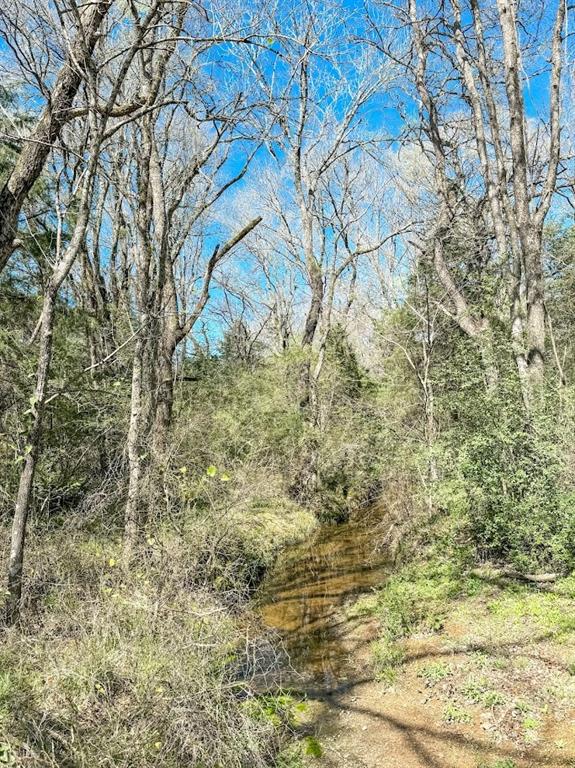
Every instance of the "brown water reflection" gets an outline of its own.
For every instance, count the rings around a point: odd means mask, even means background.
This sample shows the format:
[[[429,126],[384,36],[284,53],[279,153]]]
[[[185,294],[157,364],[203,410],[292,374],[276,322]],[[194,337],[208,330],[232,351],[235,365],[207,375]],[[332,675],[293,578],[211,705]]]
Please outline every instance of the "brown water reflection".
[[[313,539],[286,551],[265,581],[259,597],[261,615],[266,625],[280,632],[293,669],[300,673],[302,679],[329,689],[349,680],[350,656],[354,650],[351,625],[346,619],[343,607],[352,597],[368,592],[373,587],[382,583],[388,570],[389,562],[385,552],[378,547],[379,536],[374,521],[362,523],[355,522],[321,527]]]

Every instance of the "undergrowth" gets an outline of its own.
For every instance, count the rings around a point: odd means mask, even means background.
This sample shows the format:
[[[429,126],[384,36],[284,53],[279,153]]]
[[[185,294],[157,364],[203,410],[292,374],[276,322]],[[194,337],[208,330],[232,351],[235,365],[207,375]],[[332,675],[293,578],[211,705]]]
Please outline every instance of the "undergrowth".
[[[49,532],[39,527],[30,536],[28,585],[21,627],[3,631],[0,659],[0,758],[6,765],[32,764],[41,768],[96,766],[174,768],[185,765],[207,768],[262,768],[273,763],[291,729],[293,702],[280,696],[261,699],[238,671],[248,668],[243,657],[258,651],[246,642],[246,629],[251,620],[247,604],[251,575],[268,565],[278,547],[309,532],[314,518],[277,500],[254,511],[268,531],[248,538],[235,516],[225,521],[216,507],[191,516],[176,529],[166,523],[149,529],[144,543],[130,569],[123,568],[120,538],[110,529],[106,534],[101,524],[75,528],[72,523]],[[259,667],[273,666],[276,658],[258,660]]]

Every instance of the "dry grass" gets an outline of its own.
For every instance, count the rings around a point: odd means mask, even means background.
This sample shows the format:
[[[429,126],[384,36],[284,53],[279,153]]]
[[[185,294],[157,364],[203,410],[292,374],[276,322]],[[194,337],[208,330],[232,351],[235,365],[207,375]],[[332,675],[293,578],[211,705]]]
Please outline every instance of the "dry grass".
[[[128,571],[121,566],[120,538],[70,526],[49,532],[35,532],[29,540],[26,599],[21,629],[4,630],[0,655],[0,758],[11,764],[56,768],[135,767],[257,768],[269,765],[280,746],[287,724],[279,704],[268,717],[268,709],[253,705],[253,696],[235,673],[249,649],[245,645],[245,628],[250,619],[244,603],[247,592],[245,543],[242,528],[229,521],[218,529],[217,518],[204,514],[173,530],[166,526],[149,532],[136,562]],[[297,521],[283,523],[268,510],[264,519],[273,518],[270,532],[281,544],[282,536],[296,537]],[[253,562],[271,557],[271,544],[261,553],[256,540],[251,542]]]

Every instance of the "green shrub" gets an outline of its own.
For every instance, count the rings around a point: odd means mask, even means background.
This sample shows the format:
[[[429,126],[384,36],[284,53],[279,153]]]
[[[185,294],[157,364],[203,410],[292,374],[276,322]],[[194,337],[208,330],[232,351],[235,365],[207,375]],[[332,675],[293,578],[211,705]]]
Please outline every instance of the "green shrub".
[[[572,433],[575,426],[573,392],[567,391],[558,398],[555,385],[544,387],[540,400],[528,416],[525,410],[512,353],[507,343],[502,340],[498,349],[500,377],[495,391],[487,393],[481,379],[481,365],[474,364],[467,340],[450,360],[449,371],[450,379],[440,400],[442,409],[449,417],[449,426],[441,437],[441,480],[436,491],[438,504],[450,514],[467,519],[467,534],[479,558],[513,563],[520,570],[531,571],[551,569],[568,572],[575,563],[575,488],[570,468],[572,460]]]

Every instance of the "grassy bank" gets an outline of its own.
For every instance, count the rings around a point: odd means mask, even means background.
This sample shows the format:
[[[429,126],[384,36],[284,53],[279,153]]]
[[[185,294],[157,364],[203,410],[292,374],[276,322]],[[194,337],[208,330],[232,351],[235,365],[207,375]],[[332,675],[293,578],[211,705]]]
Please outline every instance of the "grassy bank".
[[[272,765],[289,730],[291,702],[278,698],[259,702],[248,694],[249,686],[238,680],[238,670],[252,650],[245,636],[251,620],[247,600],[255,578],[272,561],[276,551],[290,541],[309,534],[315,523],[313,516],[296,505],[260,499],[257,513],[251,509],[252,531],[248,544],[245,528],[247,517],[237,511],[222,522],[219,515],[205,513],[176,530],[167,525],[149,530],[146,543],[129,569],[123,568],[120,536],[92,520],[92,526],[76,528],[71,524],[49,531],[44,525],[33,532],[29,542],[30,564],[22,626],[3,630],[0,657],[0,763],[10,765],[59,766],[200,766],[208,768]],[[254,517],[259,521],[254,535]]]

